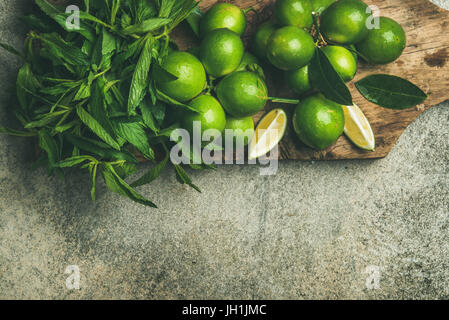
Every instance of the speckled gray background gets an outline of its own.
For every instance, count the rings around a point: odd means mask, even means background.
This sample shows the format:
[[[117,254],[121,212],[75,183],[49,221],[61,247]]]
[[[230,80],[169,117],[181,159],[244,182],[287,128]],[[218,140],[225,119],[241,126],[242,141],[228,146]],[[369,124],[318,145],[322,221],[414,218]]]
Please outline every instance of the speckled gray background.
[[[256,166],[223,166],[216,172],[192,172],[193,178],[203,190],[202,195],[177,184],[172,173],[166,173],[154,184],[140,190],[159,204],[160,210],[147,209],[107,192],[102,184],[99,189],[99,199],[95,204],[89,200],[89,176],[72,174],[66,182],[47,176],[45,170],[31,171],[32,144],[24,139],[0,136],[0,298],[91,299],[131,298],[146,299],[210,298],[256,299],[351,298],[374,299],[393,298],[449,298],[449,109],[446,103],[425,113],[407,129],[387,159],[371,161],[315,162],[282,162],[277,176],[261,177]],[[0,39],[20,47],[23,35],[15,17],[21,14],[27,1],[1,0],[0,5]],[[0,50],[0,124],[10,123],[5,111],[10,103],[19,61]],[[81,272],[81,290],[66,289],[64,270],[69,265],[78,265]],[[379,288],[373,290],[366,286],[369,265],[380,272]],[[449,10],[449,1],[434,1]]]

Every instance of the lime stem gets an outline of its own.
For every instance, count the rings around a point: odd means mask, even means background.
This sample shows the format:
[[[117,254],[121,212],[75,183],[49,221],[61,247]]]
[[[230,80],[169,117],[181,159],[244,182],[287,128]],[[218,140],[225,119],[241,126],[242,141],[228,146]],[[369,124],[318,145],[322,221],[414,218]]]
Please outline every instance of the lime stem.
[[[313,18],[313,22],[315,29],[316,32],[316,36],[315,40],[317,45],[318,45],[320,41],[319,42],[320,38],[322,42],[326,45],[326,42],[321,32],[318,20],[320,15],[316,12],[313,12],[312,14]]]
[[[296,99],[281,98],[273,97],[268,97],[268,101],[269,100],[275,103],[279,103],[294,104],[296,105],[299,104],[300,100]]]

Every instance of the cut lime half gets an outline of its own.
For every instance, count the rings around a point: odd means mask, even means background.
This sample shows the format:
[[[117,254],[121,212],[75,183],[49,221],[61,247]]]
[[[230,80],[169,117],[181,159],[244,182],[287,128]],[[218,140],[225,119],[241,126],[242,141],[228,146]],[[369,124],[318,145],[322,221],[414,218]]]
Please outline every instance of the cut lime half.
[[[284,110],[280,109],[275,109],[265,115],[258,125],[252,140],[251,140],[249,148],[249,159],[251,160],[256,159],[265,155],[276,147],[282,139],[285,133],[287,125],[287,116]]]
[[[358,106],[354,104],[353,106],[343,106],[345,117],[345,125],[344,132],[349,139],[358,147],[364,150],[373,151],[375,150],[375,137],[372,129],[370,124],[368,120],[362,111]]]

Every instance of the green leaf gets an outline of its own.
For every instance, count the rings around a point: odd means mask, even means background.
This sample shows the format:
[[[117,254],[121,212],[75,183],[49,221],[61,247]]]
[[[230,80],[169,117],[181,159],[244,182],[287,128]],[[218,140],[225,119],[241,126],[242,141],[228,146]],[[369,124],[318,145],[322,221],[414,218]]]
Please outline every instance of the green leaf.
[[[96,194],[95,196],[96,190],[96,179],[97,175],[98,163],[96,163],[89,166],[89,170],[91,174],[92,178],[91,196],[92,200],[95,201],[96,199]]]
[[[147,100],[149,99],[144,99],[140,105],[139,106],[140,111],[141,109],[142,118],[145,125],[155,133],[157,134],[159,132],[159,128],[157,127],[156,122],[150,108],[149,102]]]
[[[37,37],[42,40],[42,44],[51,54],[72,66],[89,66],[89,60],[87,55],[83,53],[81,49],[74,45],[67,42],[59,35],[55,33],[49,34],[42,34]]]
[[[113,121],[116,133],[121,137],[130,143],[138,149],[146,158],[150,159],[154,159],[154,152],[149,144],[147,135],[144,129],[140,123],[136,122],[132,123],[125,122],[121,122]]]
[[[20,52],[13,47],[5,43],[1,42],[0,43],[0,47],[11,53],[20,57],[21,57],[21,56]]]
[[[160,90],[156,89],[156,95],[158,99],[167,103],[174,106],[183,108],[183,109],[192,111],[196,113],[198,113],[198,110],[188,105],[178,101],[168,96],[162,92]]]
[[[169,159],[169,154],[167,153],[166,157],[159,163],[154,167],[151,169],[144,175],[136,181],[130,185],[133,187],[138,187],[152,183],[155,180],[159,177],[162,171],[163,171],[167,164]]]
[[[168,24],[173,21],[171,19],[163,18],[154,18],[143,21],[142,23],[129,26],[122,30],[123,35],[140,34],[145,34],[158,29]]]
[[[96,162],[96,159],[90,156],[75,156],[63,160],[55,164],[55,166],[62,168],[65,168],[74,167],[83,163],[87,161],[91,161]]]
[[[159,17],[162,18],[166,18],[170,16],[172,9],[174,5],[177,0],[162,0],[161,3],[159,14]]]
[[[413,107],[422,103],[426,100],[427,96],[420,88],[407,80],[396,76],[381,74],[369,76],[359,81],[355,84],[357,88],[364,97],[371,102],[383,107],[393,109],[405,109]]]
[[[158,82],[169,82],[174,81],[179,79],[180,78],[171,73],[164,68],[159,64],[155,64],[153,67],[153,71],[152,71],[154,75],[157,75]]]
[[[128,113],[131,114],[136,108],[143,99],[146,93],[146,89],[148,85],[148,77],[152,59],[152,51],[154,40],[153,38],[149,38],[146,42],[141,54],[135,70],[134,72],[128,99]]]
[[[23,137],[32,137],[37,135],[37,133],[35,132],[31,132],[21,131],[5,127],[0,127],[0,133],[6,134],[14,136]]]
[[[133,155],[126,151],[118,151],[108,147],[110,145],[104,144],[99,141],[94,140],[82,137],[69,134],[67,134],[63,137],[70,143],[80,149],[85,151],[99,156],[102,158],[112,160],[119,160],[128,161],[134,163],[138,163],[137,159]]]
[[[95,38],[93,30],[85,23],[80,23],[80,28],[70,29],[67,26],[67,19],[70,15],[60,10],[45,0],[35,0],[36,3],[42,11],[50,17],[55,21],[65,30],[69,32],[75,32],[79,33],[84,36],[87,40],[93,41]]]
[[[201,190],[195,185],[193,183],[191,179],[185,170],[179,165],[173,164],[174,165],[177,176],[178,181],[183,184],[187,184],[198,192],[201,193]]]
[[[351,93],[348,88],[340,76],[335,70],[327,57],[320,48],[316,48],[316,51],[309,68],[309,73],[311,85],[323,94],[326,98],[343,105],[353,105]]]
[[[107,55],[111,53],[117,49],[116,44],[116,38],[110,33],[105,29],[103,27],[102,38],[102,56]]]
[[[195,34],[199,37],[200,35],[200,22],[203,16],[203,14],[201,10],[197,5],[195,8],[190,14],[187,18],[186,20]]]
[[[51,166],[55,166],[55,165],[59,160],[59,148],[57,143],[55,139],[49,134],[47,130],[43,129],[45,130],[40,130],[38,134],[39,140],[39,146],[47,153],[49,162]]]
[[[64,111],[59,111],[46,114],[40,119],[27,123],[25,127],[27,129],[37,128],[44,127],[54,122],[60,118],[61,117],[67,114],[68,110],[62,110]]]
[[[18,100],[21,107],[26,114],[32,106],[33,97],[30,94],[30,92],[36,92],[40,86],[39,82],[34,75],[31,69],[31,65],[29,63],[25,63],[19,70],[17,78],[16,87],[16,91]]]
[[[153,208],[157,208],[157,206],[152,202],[148,200],[139,194],[130,186],[117,174],[112,165],[108,163],[101,164],[101,172],[106,184],[112,191],[117,193],[123,196],[127,197],[136,202]]]
[[[97,120],[96,120],[86,111],[80,106],[79,105],[76,109],[78,116],[83,123],[88,127],[101,139],[113,148],[117,150],[120,150],[120,146],[111,136],[100,124]]]
[[[173,30],[176,26],[190,16],[190,15],[193,11],[198,5],[200,3],[194,0],[183,0],[181,1],[177,1],[172,10],[171,19],[172,17],[173,21],[169,26],[169,30]]]

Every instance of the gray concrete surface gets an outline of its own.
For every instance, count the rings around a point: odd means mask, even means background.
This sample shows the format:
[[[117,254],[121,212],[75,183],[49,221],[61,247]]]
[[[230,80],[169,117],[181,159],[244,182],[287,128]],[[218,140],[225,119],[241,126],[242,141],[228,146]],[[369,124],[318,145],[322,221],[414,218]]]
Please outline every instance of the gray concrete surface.
[[[31,171],[32,147],[25,139],[0,136],[0,299],[86,299],[101,298],[176,299],[181,298],[208,299],[310,299],[449,298],[449,108],[447,103],[426,112],[408,128],[387,159],[372,161],[316,162],[283,162],[277,176],[261,177],[256,166],[225,166],[214,172],[192,173],[196,183],[204,190],[202,195],[177,184],[172,173],[166,173],[153,185],[140,190],[161,205],[159,210],[146,209],[110,193],[101,184],[97,203],[89,201],[88,176],[72,174],[66,182],[47,176],[45,170]],[[1,0],[0,5],[0,38],[19,47],[22,40],[21,27],[14,18],[22,12],[25,1]],[[18,61],[0,51],[0,117],[2,125],[9,122],[5,110],[10,104]],[[64,271],[68,265],[78,265],[81,273],[81,290],[67,290]],[[449,1],[437,1],[441,5],[449,9]]]

